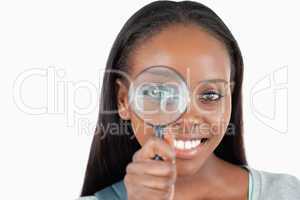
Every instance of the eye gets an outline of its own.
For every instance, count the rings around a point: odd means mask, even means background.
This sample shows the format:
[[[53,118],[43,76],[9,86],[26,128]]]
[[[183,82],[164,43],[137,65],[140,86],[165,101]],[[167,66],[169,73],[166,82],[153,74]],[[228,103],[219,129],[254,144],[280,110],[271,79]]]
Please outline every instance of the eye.
[[[154,98],[160,99],[162,95],[162,91],[161,91],[156,87],[147,87],[149,88],[144,88],[143,92],[142,93],[143,95],[148,96]]]
[[[158,85],[160,86],[148,86],[144,88],[143,87],[142,94],[145,96],[151,97],[151,98],[162,101],[163,100],[167,100],[168,98],[169,102],[171,100],[173,101],[178,99],[178,97],[176,95],[176,91],[171,87],[164,86]]]
[[[212,102],[220,100],[220,99],[224,96],[219,93],[214,91],[209,91],[198,95],[198,99],[199,99],[204,102]]]

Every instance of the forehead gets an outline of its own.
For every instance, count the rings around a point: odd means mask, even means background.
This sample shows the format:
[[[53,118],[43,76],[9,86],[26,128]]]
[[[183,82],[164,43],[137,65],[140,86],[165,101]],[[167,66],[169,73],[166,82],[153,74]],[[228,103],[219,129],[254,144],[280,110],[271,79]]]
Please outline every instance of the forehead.
[[[164,29],[164,30],[140,43],[131,55],[129,59],[130,67],[130,75],[133,77],[143,70],[151,66],[162,65],[171,67],[178,71],[184,78],[189,78],[192,82],[197,81],[213,79],[223,79],[229,81],[230,77],[230,59],[226,49],[223,44],[209,33],[205,31],[200,27],[195,25],[174,25]]]

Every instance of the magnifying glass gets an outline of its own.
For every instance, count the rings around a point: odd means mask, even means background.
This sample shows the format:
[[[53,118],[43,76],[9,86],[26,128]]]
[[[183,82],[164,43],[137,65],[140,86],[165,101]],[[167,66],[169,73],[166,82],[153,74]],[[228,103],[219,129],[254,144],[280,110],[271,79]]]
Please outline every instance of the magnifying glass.
[[[136,115],[147,124],[154,128],[155,136],[161,139],[164,139],[164,128],[170,124],[178,120],[186,110],[189,102],[189,91],[186,83],[183,77],[173,68],[166,66],[154,66],[147,68],[138,74],[130,85],[128,94],[129,104]],[[160,156],[156,155],[153,159],[157,160],[163,160]]]

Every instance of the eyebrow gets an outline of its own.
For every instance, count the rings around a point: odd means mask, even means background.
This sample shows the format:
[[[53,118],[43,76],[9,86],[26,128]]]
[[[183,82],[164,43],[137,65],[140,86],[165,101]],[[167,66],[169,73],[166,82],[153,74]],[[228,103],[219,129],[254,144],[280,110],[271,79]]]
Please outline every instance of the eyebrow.
[[[149,73],[160,76],[163,76],[165,77],[170,74],[165,70],[161,70],[163,71],[151,71],[147,73]]]
[[[170,70],[174,72],[180,76],[182,75],[177,71],[178,70],[173,69],[173,67],[165,65],[151,65],[147,67],[136,75],[134,76],[136,77],[138,76],[145,71],[150,70],[148,69],[156,67],[160,67],[164,70],[158,70],[160,71],[156,70],[152,71],[149,71],[147,72],[155,75],[167,77],[165,76],[170,74],[169,73],[168,70]],[[181,78],[183,78],[182,76]]]
[[[201,80],[197,82],[200,83],[216,83],[221,82],[225,83],[229,83],[231,82],[224,79],[218,78],[214,78],[216,79],[211,79]],[[151,71],[150,73],[152,74],[166,77],[167,74],[168,76],[168,72],[165,72],[168,70],[164,70],[160,71]],[[145,71],[150,68],[153,67],[165,67],[171,69],[172,69],[172,67],[164,65],[154,65],[149,67],[144,70]],[[176,73],[182,78],[180,74],[175,70],[173,71]]]
[[[217,83],[218,82],[229,83],[227,80],[223,79],[207,79],[205,80],[201,80],[197,83]]]

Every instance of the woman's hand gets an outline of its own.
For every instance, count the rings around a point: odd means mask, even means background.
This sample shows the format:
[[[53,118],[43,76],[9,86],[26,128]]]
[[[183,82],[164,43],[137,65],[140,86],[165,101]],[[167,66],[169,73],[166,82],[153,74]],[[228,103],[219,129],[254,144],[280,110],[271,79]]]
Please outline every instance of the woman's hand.
[[[128,196],[128,200],[171,200],[174,198],[174,190],[176,178],[175,153],[174,146],[162,140],[155,137],[152,137],[146,142],[140,150],[135,153],[133,157],[133,161],[127,166],[126,171],[126,175],[124,181],[126,188]],[[153,160],[153,156],[158,155],[163,158],[163,161],[159,160]]]

